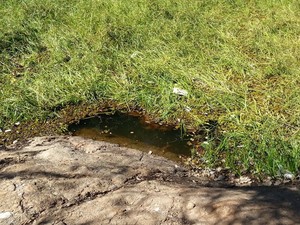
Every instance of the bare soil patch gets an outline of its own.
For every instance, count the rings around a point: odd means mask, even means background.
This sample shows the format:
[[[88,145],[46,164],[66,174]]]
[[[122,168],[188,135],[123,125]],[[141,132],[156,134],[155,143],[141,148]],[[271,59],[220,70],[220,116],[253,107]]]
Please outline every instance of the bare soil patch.
[[[99,142],[78,137],[61,136],[59,137],[38,137],[30,140],[27,145],[0,151],[0,200],[0,224],[61,224],[81,224],[207,224],[298,224],[300,220],[299,212],[300,208],[300,196],[298,187],[230,187],[224,183],[212,181],[200,176],[196,177],[187,170],[166,159],[134,150],[103,142]]]

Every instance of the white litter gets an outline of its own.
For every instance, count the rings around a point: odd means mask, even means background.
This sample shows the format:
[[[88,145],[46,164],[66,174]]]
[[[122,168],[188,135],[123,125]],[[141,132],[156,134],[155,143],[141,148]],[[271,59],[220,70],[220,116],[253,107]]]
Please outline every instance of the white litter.
[[[188,95],[188,91],[186,90],[175,87],[173,89],[173,93],[181,96],[187,96]]]
[[[185,109],[186,112],[190,112],[192,109],[190,107],[186,106]]]

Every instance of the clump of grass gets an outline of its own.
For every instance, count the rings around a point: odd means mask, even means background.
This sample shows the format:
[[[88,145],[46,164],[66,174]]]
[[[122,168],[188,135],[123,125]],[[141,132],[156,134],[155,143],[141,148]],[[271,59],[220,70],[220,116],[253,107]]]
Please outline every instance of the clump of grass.
[[[165,121],[175,121],[180,118],[186,127],[196,127],[210,120],[218,121],[220,131],[217,136],[211,138],[211,144],[204,153],[209,165],[216,165],[223,159],[223,163],[238,173],[249,172],[259,174],[277,175],[283,171],[299,172],[300,89],[299,54],[300,45],[299,36],[300,31],[297,13],[300,9],[299,1],[264,1],[260,2],[220,1],[138,0],[133,3],[129,1],[106,1],[80,0],[70,3],[66,1],[43,1],[31,0],[21,3],[15,0],[4,1],[0,6],[0,103],[0,127],[5,127],[17,121],[47,118],[56,107],[75,103],[113,100],[121,105],[139,106]],[[189,91],[187,96],[178,96],[171,91],[175,86]]]

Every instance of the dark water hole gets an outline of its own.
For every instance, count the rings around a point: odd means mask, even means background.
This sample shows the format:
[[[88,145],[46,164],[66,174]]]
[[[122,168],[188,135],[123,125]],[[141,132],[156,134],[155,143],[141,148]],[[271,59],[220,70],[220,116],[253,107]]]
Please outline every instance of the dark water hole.
[[[138,149],[147,152],[153,152],[153,153],[170,159],[176,161],[180,160],[180,156],[190,156],[191,148],[188,144],[189,138],[188,136],[182,136],[181,130],[166,126],[159,126],[161,125],[147,122],[143,116],[135,115],[134,116],[118,112],[112,115],[100,115],[96,117],[81,120],[79,123],[70,125],[69,128],[73,135],[91,138],[95,140],[107,141],[107,142],[119,144],[122,146]]]

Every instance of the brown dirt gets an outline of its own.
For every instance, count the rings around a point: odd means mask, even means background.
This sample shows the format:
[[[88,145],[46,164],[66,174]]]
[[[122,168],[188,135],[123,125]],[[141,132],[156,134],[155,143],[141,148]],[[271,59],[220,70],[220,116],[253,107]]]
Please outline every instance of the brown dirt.
[[[300,224],[300,196],[299,187],[229,187],[224,183],[211,181],[200,176],[196,177],[187,170],[166,159],[116,145],[103,142],[98,142],[78,137],[60,136],[62,137],[43,137],[35,138],[19,148],[13,147],[9,149],[0,151],[0,224],[58,224],[62,225],[123,224],[244,224]]]

